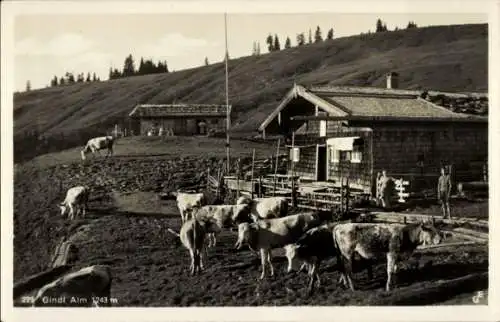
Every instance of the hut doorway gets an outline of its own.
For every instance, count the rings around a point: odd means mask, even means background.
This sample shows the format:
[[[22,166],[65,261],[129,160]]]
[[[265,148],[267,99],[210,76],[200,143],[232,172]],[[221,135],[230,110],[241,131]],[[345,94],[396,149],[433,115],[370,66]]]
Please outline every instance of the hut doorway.
[[[207,133],[207,124],[205,120],[197,120],[197,134],[202,135],[206,135]]]
[[[317,146],[316,171],[316,180],[319,181],[326,181],[327,177],[327,149],[325,145],[321,146],[319,145]]]

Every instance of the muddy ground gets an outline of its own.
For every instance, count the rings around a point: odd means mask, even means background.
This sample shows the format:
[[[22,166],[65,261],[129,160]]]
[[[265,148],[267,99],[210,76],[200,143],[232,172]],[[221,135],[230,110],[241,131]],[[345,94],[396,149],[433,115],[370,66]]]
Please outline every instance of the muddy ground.
[[[56,244],[63,236],[72,238],[79,250],[79,260],[75,268],[96,264],[110,264],[113,272],[112,297],[116,298],[118,306],[208,306],[219,305],[232,306],[255,305],[374,305],[387,298],[397,299],[400,290],[430,285],[436,282],[488,270],[487,246],[468,246],[455,250],[422,252],[417,272],[410,270],[409,265],[403,265],[399,278],[400,289],[386,293],[383,289],[386,273],[384,262],[374,268],[375,279],[368,280],[364,271],[358,272],[355,277],[360,289],[351,293],[336,283],[339,277],[334,260],[323,263],[321,268],[322,286],[310,297],[305,296],[306,273],[285,274],[286,262],[278,250],[273,260],[276,276],[264,281],[257,280],[260,274],[260,259],[247,249],[236,252],[233,248],[236,239],[235,232],[225,232],[220,235],[217,246],[209,251],[206,272],[194,278],[188,275],[189,260],[188,253],[180,244],[177,237],[167,232],[167,227],[179,232],[181,218],[173,201],[158,199],[157,193],[200,182],[202,178],[199,170],[217,166],[221,159],[197,157],[172,157],[168,159],[117,158],[109,160],[57,164],[42,168],[28,164],[18,166],[15,173],[14,200],[14,281],[18,280],[47,269]],[[74,184],[90,184],[95,192],[87,218],[69,222],[60,217],[56,204],[63,200],[65,190]]]

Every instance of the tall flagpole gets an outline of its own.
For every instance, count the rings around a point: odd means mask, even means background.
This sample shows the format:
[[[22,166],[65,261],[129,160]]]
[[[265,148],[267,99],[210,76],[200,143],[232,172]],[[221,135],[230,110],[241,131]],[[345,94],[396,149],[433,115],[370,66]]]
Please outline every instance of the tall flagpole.
[[[225,91],[226,89],[226,143],[227,165],[227,172],[229,175],[230,167],[230,138],[229,134],[230,124],[230,112],[228,88],[228,57],[227,34],[227,15],[225,12],[224,16],[225,28],[225,68],[226,86]]]

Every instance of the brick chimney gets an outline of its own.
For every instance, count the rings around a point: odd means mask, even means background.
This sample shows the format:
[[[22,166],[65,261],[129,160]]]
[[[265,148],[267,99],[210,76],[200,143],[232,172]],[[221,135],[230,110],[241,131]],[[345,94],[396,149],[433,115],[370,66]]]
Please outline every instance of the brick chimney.
[[[391,72],[386,75],[386,85],[388,89],[394,88],[398,88],[398,80],[399,74],[395,72]]]

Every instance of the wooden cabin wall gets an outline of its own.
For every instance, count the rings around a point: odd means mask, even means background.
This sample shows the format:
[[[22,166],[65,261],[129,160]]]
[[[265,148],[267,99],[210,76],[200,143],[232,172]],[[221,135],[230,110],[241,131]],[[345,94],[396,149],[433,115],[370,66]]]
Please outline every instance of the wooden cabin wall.
[[[302,147],[300,150],[300,160],[295,164],[294,169],[294,174],[299,176],[304,179],[315,180],[316,164],[316,146],[310,146],[306,147]]]
[[[442,162],[451,163],[458,169],[465,167],[472,161],[486,160],[488,151],[488,130],[486,124],[474,123],[439,123],[428,125],[403,123],[405,124],[378,125],[374,127],[373,137],[374,143],[373,147],[374,169],[375,173],[385,169],[389,175],[407,174],[418,176],[422,171],[418,164],[419,159],[423,160],[423,174],[439,176],[439,169]],[[478,174],[471,171],[469,180],[480,179],[481,171],[477,170]]]

